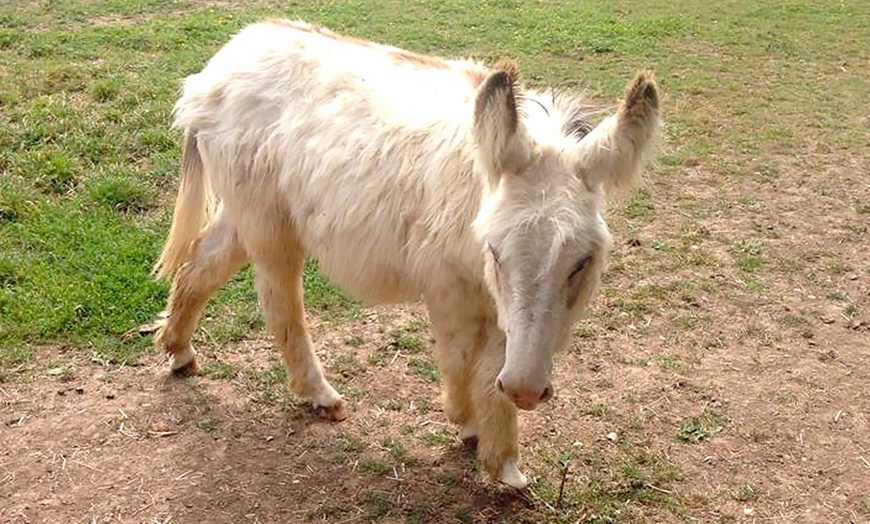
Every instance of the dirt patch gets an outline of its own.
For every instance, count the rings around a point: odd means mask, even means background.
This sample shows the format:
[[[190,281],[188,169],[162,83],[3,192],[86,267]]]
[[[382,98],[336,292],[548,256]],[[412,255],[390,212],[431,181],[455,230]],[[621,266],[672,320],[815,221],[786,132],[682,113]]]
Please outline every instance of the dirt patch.
[[[21,369],[2,385],[2,472],[3,522],[289,522],[312,521],[446,522],[539,521],[555,514],[555,490],[561,482],[559,455],[570,456],[563,503],[588,508],[590,517],[604,500],[618,500],[621,491],[641,488],[661,498],[639,499],[622,510],[629,520],[667,522],[692,517],[704,521],[736,519],[817,522],[862,522],[870,506],[866,493],[870,435],[864,391],[868,376],[866,333],[837,323],[822,324],[813,337],[782,341],[767,351],[737,340],[736,329],[723,330],[727,348],[706,357],[689,377],[656,362],[662,345],[630,331],[607,331],[561,356],[557,369],[558,396],[547,407],[522,417],[521,436],[525,466],[536,482],[525,495],[493,485],[477,468],[471,452],[464,448],[439,409],[438,385],[428,373],[430,337],[420,308],[379,309],[341,326],[319,322],[314,329],[332,380],[348,399],[351,418],[339,424],[324,423],[307,406],[284,393],[280,360],[266,339],[255,339],[229,348],[202,347],[204,375],[181,381],[168,375],[158,356],[145,357],[139,367],[107,368],[56,348],[44,349],[34,369]],[[700,416],[699,427],[684,440],[687,419]],[[712,423],[703,413],[720,413]]]
[[[236,370],[236,377],[212,378],[207,375],[180,380],[168,375],[160,358],[148,357],[140,366],[108,369],[53,348],[43,350],[43,361],[50,360],[55,367],[23,369],[3,386],[2,477],[0,491],[5,502],[0,516],[4,522],[256,522],[338,521],[377,518],[386,522],[405,520],[407,516],[439,515],[442,505],[472,516],[482,511],[504,513],[522,500],[507,497],[477,474],[472,455],[457,441],[437,407],[437,385],[407,371],[409,362],[424,355],[403,355],[403,348],[389,345],[389,333],[379,334],[385,325],[374,318],[400,319],[405,313],[381,312],[359,321],[354,335],[369,340],[350,349],[339,336],[321,336],[326,360],[341,369],[335,381],[347,397],[353,418],[345,423],[329,424],[284,392],[282,377],[271,376],[282,363],[266,341],[254,340],[232,348],[202,352],[206,371],[217,361]],[[350,362],[364,363],[377,352],[389,355],[381,364],[367,363],[368,372]]]

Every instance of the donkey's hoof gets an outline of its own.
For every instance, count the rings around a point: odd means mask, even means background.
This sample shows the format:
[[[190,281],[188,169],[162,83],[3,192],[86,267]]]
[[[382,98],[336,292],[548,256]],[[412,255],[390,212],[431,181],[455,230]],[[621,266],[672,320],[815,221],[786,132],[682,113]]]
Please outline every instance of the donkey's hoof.
[[[478,444],[478,429],[476,420],[472,419],[463,424],[460,430],[460,438],[463,444],[467,449],[474,450]]]
[[[343,402],[340,402],[332,406],[316,406],[316,411],[321,418],[331,422],[337,422],[345,420],[348,415]]]
[[[171,371],[177,376],[183,377],[195,374],[198,370],[198,366],[196,360],[196,354],[192,347],[189,346],[177,352],[169,354],[169,366]]]
[[[516,459],[511,458],[505,461],[501,469],[499,477],[499,481],[516,489],[520,490],[525,488],[529,483],[528,478],[521,472],[519,470],[516,463]]]

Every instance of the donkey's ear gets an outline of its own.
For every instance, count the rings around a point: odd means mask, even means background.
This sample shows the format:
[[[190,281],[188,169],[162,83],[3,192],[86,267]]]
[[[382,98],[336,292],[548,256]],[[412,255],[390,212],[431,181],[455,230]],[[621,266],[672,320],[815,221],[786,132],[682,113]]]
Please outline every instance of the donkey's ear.
[[[656,147],[661,130],[661,122],[658,90],[651,71],[641,71],[626,87],[624,99],[616,115],[607,118],[582,139],[575,152],[574,169],[590,187],[602,186],[609,193],[630,187],[636,183],[647,160]]]
[[[529,156],[528,147],[518,140],[520,124],[516,101],[519,94],[519,72],[514,63],[502,62],[496,65],[496,70],[482,84],[477,93],[474,112],[474,137],[480,159],[485,169],[493,174],[499,174],[505,170],[514,171],[523,166]]]

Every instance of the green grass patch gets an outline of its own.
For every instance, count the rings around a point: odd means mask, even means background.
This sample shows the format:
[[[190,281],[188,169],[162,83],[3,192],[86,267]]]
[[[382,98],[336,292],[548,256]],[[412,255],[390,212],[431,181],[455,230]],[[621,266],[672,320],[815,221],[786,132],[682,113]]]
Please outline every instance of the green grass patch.
[[[410,359],[408,365],[411,373],[430,382],[436,383],[440,382],[440,376],[436,365],[430,360],[420,357],[415,357]]]
[[[202,368],[202,373],[212,379],[231,380],[237,377],[240,372],[233,366],[227,362],[210,360],[204,364]]]
[[[612,413],[612,408],[604,404],[593,404],[595,405],[585,406],[580,408],[579,413],[580,415],[597,418],[605,418]]]
[[[678,515],[683,513],[681,501],[670,494],[669,487],[680,478],[679,471],[666,458],[649,452],[641,451],[642,443],[630,443],[621,445],[615,457],[605,457],[594,451],[565,450],[547,459],[549,469],[531,489],[534,495],[547,503],[544,510],[548,522],[584,522],[595,523],[644,521],[643,507],[652,506],[662,508]],[[571,473],[582,471],[584,480],[579,483]]]
[[[715,409],[705,409],[701,415],[685,419],[679,427],[677,436],[679,440],[690,443],[697,443],[711,438],[716,434],[722,431],[726,425],[730,422],[730,418],[723,412]]]
[[[165,296],[165,286],[152,280],[149,269],[159,242],[157,235],[110,211],[80,209],[80,202],[72,201],[55,206],[40,205],[25,219],[7,223],[0,230],[0,251],[4,252],[0,269],[4,283],[0,291],[0,339],[4,346],[49,341],[88,345],[112,354],[120,361],[130,360],[140,349],[135,343],[121,343],[119,336],[132,328],[153,319]]]
[[[359,468],[361,472],[377,475],[385,475],[392,472],[392,467],[386,462],[371,458],[365,458],[359,461]]]
[[[369,491],[365,491],[360,494],[359,498],[365,509],[365,518],[375,521],[387,515],[392,507],[391,501],[382,495]]]

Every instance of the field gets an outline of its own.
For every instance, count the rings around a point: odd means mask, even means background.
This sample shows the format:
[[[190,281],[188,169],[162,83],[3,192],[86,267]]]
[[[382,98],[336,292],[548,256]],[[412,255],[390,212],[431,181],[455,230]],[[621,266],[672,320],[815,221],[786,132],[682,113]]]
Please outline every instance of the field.
[[[862,1],[518,1],[372,2],[137,0],[0,0],[0,521],[18,523],[567,522],[870,522],[870,74],[870,14]],[[194,340],[203,370],[185,381],[170,376],[148,333],[137,331],[163,309],[168,287],[148,275],[168,228],[178,177],[179,135],[168,126],[183,77],[196,71],[239,27],[270,15],[301,18],[350,34],[441,56],[471,56],[489,63],[514,57],[529,84],[584,91],[604,109],[612,110],[624,84],[639,68],[654,68],[662,91],[666,128],[662,148],[639,190],[612,208],[608,221],[616,242],[602,293],[576,331],[573,347],[556,360],[555,399],[520,419],[524,469],[534,482],[523,494],[494,484],[482,474],[441,411],[426,311],[416,305],[365,308],[326,283],[313,263],[306,268],[308,316],[329,377],[348,400],[349,420],[328,424],[285,390],[283,365],[263,326],[249,268],[240,273],[211,302]]]

